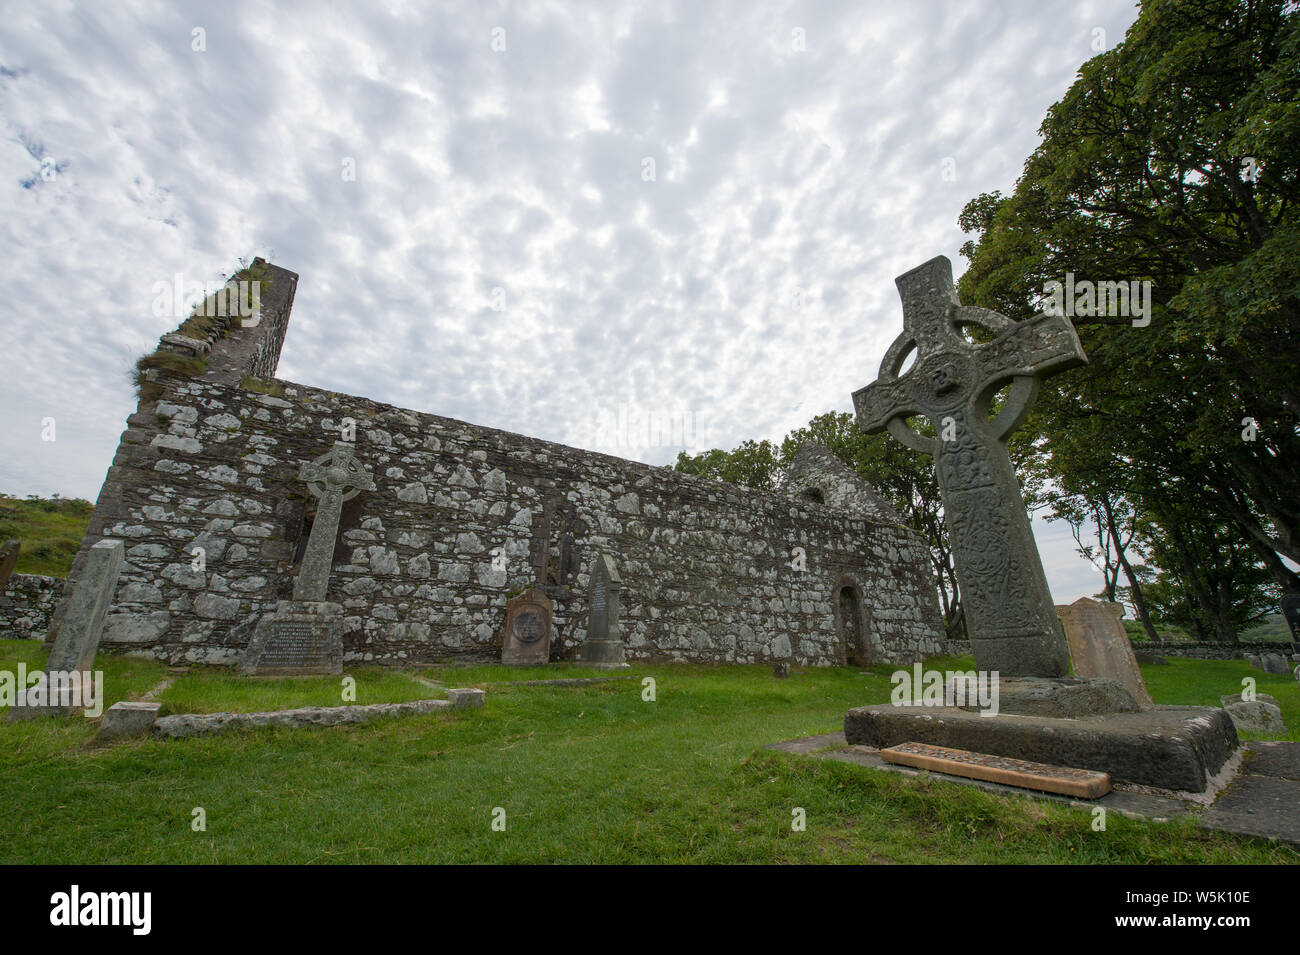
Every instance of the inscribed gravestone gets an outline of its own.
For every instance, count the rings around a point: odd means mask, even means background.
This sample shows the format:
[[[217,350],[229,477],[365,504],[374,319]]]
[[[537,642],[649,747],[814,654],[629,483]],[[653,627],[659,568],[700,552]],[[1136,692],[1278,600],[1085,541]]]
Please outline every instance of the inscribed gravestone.
[[[1056,610],[1064,625],[1076,677],[1116,680],[1127,688],[1141,706],[1154,706],[1153,701],[1145,685],[1129,639],[1121,621],[1124,612],[1122,605],[1112,602],[1101,602],[1084,597],[1067,606],[1058,604]]]
[[[294,600],[278,602],[275,612],[262,617],[239,663],[240,672],[259,675],[336,674],[342,673],[342,605],[326,600],[342,505],[363,490],[374,490],[374,480],[354,458],[351,444],[340,441],[327,453],[301,466],[299,476],[320,501],[294,589]]]
[[[625,666],[625,649],[620,630],[620,613],[622,580],[614,562],[607,554],[599,554],[594,562],[591,574],[588,635],[582,650],[581,661],[597,666],[613,668]]]
[[[503,638],[502,663],[508,665],[531,665],[544,664],[549,661],[551,636],[552,604],[549,598],[539,590],[531,588],[507,603],[507,614]]]
[[[1005,441],[1028,414],[1041,378],[1087,362],[1072,324],[1062,316],[1041,315],[1019,323],[990,310],[960,305],[954,291],[949,260],[942,255],[895,279],[903,302],[904,330],[884,355],[878,380],[853,394],[859,428],[870,435],[886,429],[909,448],[933,455],[977,668],[1010,676],[1061,678],[1068,673],[1069,657]],[[979,326],[995,336],[989,343],[971,344],[960,332],[967,325]],[[937,437],[922,436],[907,425],[908,416],[927,415]],[[997,417],[990,422],[990,404],[999,387],[1009,382],[1012,388]],[[911,350],[917,351],[915,365],[902,378],[897,375]]]

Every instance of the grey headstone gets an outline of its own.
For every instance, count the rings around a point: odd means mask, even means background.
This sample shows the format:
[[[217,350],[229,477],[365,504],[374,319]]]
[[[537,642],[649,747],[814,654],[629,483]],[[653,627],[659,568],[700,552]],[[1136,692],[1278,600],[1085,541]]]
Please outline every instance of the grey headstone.
[[[1267,694],[1256,694],[1252,701],[1244,701],[1240,694],[1221,696],[1221,704],[1232,720],[1238,733],[1246,732],[1285,735],[1287,730],[1280,708],[1277,704],[1275,698]]]
[[[1259,669],[1262,667],[1260,656],[1258,654],[1250,653],[1246,653],[1242,656],[1250,665],[1252,668]]]
[[[622,581],[616,565],[609,555],[602,553],[596,556],[591,571],[588,634],[581,653],[581,662],[604,668],[615,668],[625,666],[625,648],[620,629],[620,617]]]
[[[1125,686],[1140,705],[1154,706],[1144,682],[1130,642],[1122,622],[1123,606],[1117,603],[1096,601],[1083,596],[1070,605],[1055,607],[1064,625],[1076,677],[1115,680]]]
[[[1062,677],[1068,675],[1069,657],[1005,441],[1027,415],[1041,379],[1087,362],[1072,324],[1063,316],[1040,315],[1018,323],[990,310],[961,306],[955,295],[950,261],[942,255],[895,279],[902,299],[904,330],[884,355],[878,380],[853,394],[859,428],[869,434],[887,430],[911,449],[933,455],[976,667],[1008,676]],[[994,421],[989,420],[989,400],[1004,381],[1013,384],[1006,402]],[[996,337],[987,344],[969,344],[958,326],[980,325]],[[936,437],[924,437],[907,426],[907,417],[925,414],[935,428]],[[897,375],[911,350],[916,349],[915,366],[901,378]]]
[[[1289,674],[1290,672],[1286,657],[1279,653],[1266,653],[1261,655],[1261,663],[1265,672],[1277,674]]]
[[[88,551],[82,572],[71,592],[66,598],[67,605],[53,638],[53,646],[47,662],[47,671],[89,671],[96,654],[107,614],[112,601],[123,560],[124,546],[122,540],[106,539],[95,543]]]

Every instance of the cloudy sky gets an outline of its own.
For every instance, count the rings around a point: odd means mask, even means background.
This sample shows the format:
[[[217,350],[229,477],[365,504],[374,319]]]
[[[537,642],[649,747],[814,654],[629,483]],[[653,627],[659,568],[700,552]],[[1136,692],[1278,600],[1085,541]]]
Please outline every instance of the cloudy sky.
[[[893,277],[940,253],[963,272],[957,214],[976,193],[1012,189],[1044,115],[1100,44],[1116,44],[1138,13],[1131,0],[987,2],[750,2],[341,4],[6,2],[0,26],[0,422],[0,491],[95,498],[135,398],[128,371],[180,318],[154,312],[156,282],[217,284],[244,258],[260,255],[301,275],[279,377],[660,465],[688,451],[782,436],[826,410],[851,410],[851,392],[873,380],[885,349],[902,327]],[[1057,602],[1101,589],[1060,523],[1035,528]]]

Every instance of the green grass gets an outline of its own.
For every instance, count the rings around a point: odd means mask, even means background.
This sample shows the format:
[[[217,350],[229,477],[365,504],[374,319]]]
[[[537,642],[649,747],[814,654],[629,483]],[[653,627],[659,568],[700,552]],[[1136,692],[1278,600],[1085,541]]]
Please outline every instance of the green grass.
[[[1256,692],[1272,695],[1276,700],[1289,731],[1287,739],[1300,742],[1300,684],[1290,675],[1270,674],[1253,668],[1244,660],[1218,661],[1168,657],[1168,665],[1141,665],[1143,680],[1156,703],[1219,706],[1221,696],[1242,692],[1244,678],[1251,677],[1256,681]],[[1245,739],[1272,739],[1276,737],[1253,734],[1241,734]]]
[[[223,670],[195,670],[177,678],[175,683],[157,696],[165,714],[228,712],[256,712],[312,706],[337,706],[351,704],[392,703],[443,697],[443,692],[415,680],[413,673],[375,667],[347,669],[342,677],[328,676],[280,678],[251,678],[238,676]],[[344,700],[344,678],[354,679],[355,699]]]
[[[418,671],[448,685],[489,684],[488,706],[343,728],[249,730],[191,740],[138,740],[106,748],[86,748],[95,727],[82,719],[0,725],[0,863],[689,862],[714,863],[918,862],[1139,864],[1296,863],[1296,851],[1198,830],[1191,822],[1153,823],[1110,816],[1106,832],[1093,832],[1087,810],[760,749],[766,743],[838,729],[847,707],[889,699],[889,668],[796,670],[789,680],[775,680],[767,667],[640,666],[621,673],[634,679],[570,688],[505,686],[533,672],[489,666]],[[193,672],[165,695],[209,704],[251,698],[218,674]],[[139,692],[165,671],[155,664],[108,657],[110,693]],[[0,668],[41,658],[35,643],[0,641]],[[257,681],[258,693],[277,686],[296,698],[312,681]],[[358,686],[377,690],[399,674],[358,672]],[[541,678],[579,676],[580,667],[546,668]],[[207,832],[191,830],[192,809],[206,812]],[[806,812],[807,831],[791,831],[792,809]],[[495,807],[506,810],[506,831],[491,831]],[[656,679],[656,701],[643,700],[643,677]]]
[[[73,498],[58,498],[42,499],[35,496],[25,499],[0,494],[0,543],[12,539],[20,540],[21,548],[15,572],[65,577],[70,569],[88,525],[92,510],[91,502]]]

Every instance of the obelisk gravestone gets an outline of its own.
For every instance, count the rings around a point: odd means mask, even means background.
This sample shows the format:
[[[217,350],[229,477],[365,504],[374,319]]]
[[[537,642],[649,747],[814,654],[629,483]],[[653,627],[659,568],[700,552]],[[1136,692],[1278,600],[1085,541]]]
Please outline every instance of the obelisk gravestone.
[[[622,581],[614,561],[606,554],[597,554],[591,572],[588,634],[581,653],[581,662],[602,668],[620,668],[625,666],[625,647],[620,630],[620,610]]]

